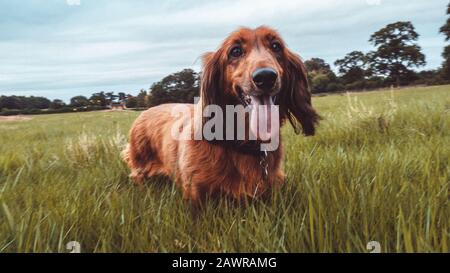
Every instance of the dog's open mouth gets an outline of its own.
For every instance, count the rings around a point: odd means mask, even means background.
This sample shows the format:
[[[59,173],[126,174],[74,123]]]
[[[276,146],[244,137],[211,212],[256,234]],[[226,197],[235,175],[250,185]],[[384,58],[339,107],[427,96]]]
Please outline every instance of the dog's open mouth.
[[[269,95],[263,95],[255,96],[246,94],[241,91],[239,93],[241,101],[244,107],[250,107],[250,123],[249,125],[250,131],[257,140],[268,141],[275,135],[273,134],[278,134],[279,124],[279,119],[273,117],[278,117],[278,115],[273,115],[272,111],[276,111],[277,109],[274,103],[274,97]]]

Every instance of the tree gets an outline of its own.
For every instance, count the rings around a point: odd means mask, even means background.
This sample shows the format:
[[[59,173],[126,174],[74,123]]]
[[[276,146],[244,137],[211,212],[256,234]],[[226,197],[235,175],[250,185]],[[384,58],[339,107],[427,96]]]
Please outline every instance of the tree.
[[[180,72],[173,74],[171,79],[165,84],[170,87],[169,90],[173,97],[175,102],[184,103],[194,103],[194,97],[199,96],[199,85],[200,79],[199,74],[191,69],[185,69]]]
[[[143,89],[142,89],[136,98],[137,103],[136,103],[138,108],[146,108],[147,106],[147,91]]]
[[[443,56],[445,60],[441,71],[442,78],[446,80],[450,80],[450,46],[446,46],[442,55]]]
[[[369,54],[369,57],[372,71],[380,75],[387,77],[398,86],[400,86],[402,80],[406,80],[415,73],[409,68],[422,66],[426,64],[425,59],[425,55],[421,53],[421,48],[415,43],[418,39],[419,35],[411,22],[397,22],[388,25],[373,34],[369,40],[377,49]]]
[[[165,103],[194,103],[194,97],[199,95],[199,74],[191,69],[185,69],[181,71],[167,76],[160,81],[153,84],[151,90],[149,98],[149,106],[154,106]]]
[[[137,98],[129,94],[128,93],[126,100],[126,107],[129,108],[136,108],[138,103]]]
[[[4,109],[2,108],[9,109],[46,109],[50,107],[50,102],[51,101],[44,97],[36,97],[32,96],[28,97],[22,96],[1,96],[0,99],[0,109]]]
[[[126,100],[127,96],[125,93],[121,92],[118,93],[118,98],[120,102],[122,102]]]
[[[90,98],[89,99],[90,105],[98,106],[102,106],[103,107],[107,105],[107,99],[104,91],[92,94]]]
[[[50,103],[50,107],[48,108],[53,109],[60,109],[66,106],[66,105],[63,101],[59,99],[56,99],[54,100]]]
[[[76,96],[70,99],[70,105],[74,107],[79,107],[88,106],[89,104],[89,100],[84,96]]]
[[[168,92],[163,86],[162,82],[153,83],[150,89],[150,93],[148,97],[148,105],[149,107],[153,107],[161,104],[173,102],[173,100]]]
[[[0,99],[0,109],[24,109],[25,107],[24,103],[21,101],[19,97],[15,96],[1,96]]]
[[[442,78],[446,80],[450,80],[450,45],[449,45],[444,48],[444,51],[442,55],[444,57],[444,61],[441,72]],[[445,25],[441,27],[440,32],[444,34],[446,37],[446,41],[450,41],[450,16],[449,16]],[[450,15],[450,3],[449,3],[447,7],[447,15]]]
[[[449,17],[446,22],[446,24],[441,27],[440,32],[444,34],[446,37],[446,41],[450,40],[450,17]],[[450,15],[450,2],[447,7],[447,15]]]
[[[45,109],[49,108],[51,101],[48,99],[44,97],[33,97],[35,96],[25,97],[22,96],[18,97],[24,107],[28,109]]]
[[[336,91],[342,88],[335,74],[331,69],[329,64],[322,59],[318,58],[312,58],[312,59],[305,61],[305,66],[308,72],[308,79],[311,85],[312,93],[331,92]]]
[[[354,83],[360,81],[364,81],[367,74],[367,67],[366,69],[367,61],[367,57],[363,52],[359,51],[353,51],[345,56],[343,59],[339,59],[335,61],[335,64],[338,68],[338,70],[342,75],[343,82],[346,84]]]
[[[113,93],[115,92],[107,92],[106,94],[105,92],[106,99],[106,103],[109,104],[113,103],[118,97],[118,96]]]
[[[330,65],[326,63],[323,59],[319,58],[312,58],[312,59],[305,61],[305,66],[308,72],[326,72],[331,70]]]

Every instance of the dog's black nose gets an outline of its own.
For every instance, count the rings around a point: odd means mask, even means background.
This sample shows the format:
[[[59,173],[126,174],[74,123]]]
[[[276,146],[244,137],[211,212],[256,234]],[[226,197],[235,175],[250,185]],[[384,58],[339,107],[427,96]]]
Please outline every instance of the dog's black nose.
[[[267,91],[273,88],[276,82],[278,76],[276,71],[274,69],[270,68],[259,68],[253,73],[252,77],[255,84],[258,87],[265,91]]]

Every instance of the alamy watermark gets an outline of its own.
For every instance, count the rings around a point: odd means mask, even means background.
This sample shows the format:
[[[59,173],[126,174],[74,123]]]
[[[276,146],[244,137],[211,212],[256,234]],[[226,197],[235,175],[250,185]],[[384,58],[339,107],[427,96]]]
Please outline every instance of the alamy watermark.
[[[370,253],[381,253],[381,244],[377,241],[371,241],[367,243],[366,249],[370,251]]]
[[[370,253],[381,253],[381,244],[377,241],[371,241],[367,243],[366,248],[369,252]],[[66,249],[70,251],[69,253],[81,253],[81,244],[77,241],[72,241],[66,244]]]
[[[274,151],[278,149],[280,140],[279,133],[280,129],[279,112],[279,105],[250,105],[246,106],[240,105],[226,105],[224,108],[218,105],[211,104],[204,107],[201,114],[197,113],[198,109],[194,106],[194,114],[188,105],[180,104],[172,107],[171,115],[178,120],[172,125],[171,132],[171,136],[176,140],[209,140],[207,141],[217,140],[260,141],[260,151]],[[201,116],[202,119],[196,120],[192,122],[192,114],[195,118]],[[207,122],[200,122],[205,118]]]
[[[75,241],[71,241],[66,244],[66,249],[70,251],[69,253],[81,253],[81,244],[79,242]]]

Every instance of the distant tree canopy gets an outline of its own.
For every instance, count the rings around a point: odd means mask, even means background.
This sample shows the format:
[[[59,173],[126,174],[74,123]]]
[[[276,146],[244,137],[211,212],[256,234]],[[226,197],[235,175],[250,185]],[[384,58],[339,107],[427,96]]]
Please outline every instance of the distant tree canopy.
[[[63,101],[58,99],[51,101],[42,97],[6,96],[0,96],[0,111],[4,110],[41,109],[50,109],[49,113],[54,113],[60,110],[64,112],[78,110],[96,110],[103,109],[112,103],[117,102],[124,103],[127,108],[146,108],[158,105],[164,103],[194,103],[194,97],[199,95],[199,74],[191,69],[186,69],[179,72],[171,74],[165,77],[160,81],[153,84],[149,92],[143,89],[135,96],[121,92],[117,93],[111,92],[97,92],[92,94],[89,98],[79,95],[71,98],[68,106]],[[25,111],[28,113],[39,113],[37,112]]]
[[[108,104],[107,99],[104,91],[92,94],[90,98],[89,99],[89,103],[92,105],[101,106],[105,106]]]
[[[150,107],[165,103],[193,103],[195,96],[198,96],[199,92],[199,74],[191,69],[185,69],[180,72],[175,73],[168,76],[164,78],[160,81],[153,84],[150,90],[150,94],[148,98],[148,105]]]
[[[305,66],[308,72],[308,77],[311,87],[311,91],[314,93],[328,92],[332,92],[337,90],[341,88],[340,83],[339,83],[335,74],[331,69],[330,65],[322,59],[318,58],[312,58],[312,59],[305,61]]]
[[[46,109],[50,107],[51,101],[46,98],[42,97],[38,97],[30,96],[32,97],[18,96],[0,96],[0,109]]]
[[[338,72],[342,74],[342,80],[344,84],[348,84],[353,82],[362,81],[366,79],[364,78],[368,75],[367,66],[368,62],[367,57],[363,52],[359,51],[354,51],[348,54],[342,59],[335,60],[335,64],[338,68]]]
[[[74,107],[79,107],[88,106],[90,103],[88,99],[84,96],[76,96],[70,99],[70,105]]]
[[[128,95],[126,99],[126,107],[129,108],[136,108],[137,106],[137,98],[131,95]]]
[[[412,74],[414,74],[411,68],[425,65],[425,55],[421,53],[421,48],[415,43],[418,39],[419,36],[411,22],[397,22],[388,25],[376,32],[371,36],[369,41],[376,47],[375,51],[369,53],[369,57],[371,65],[371,71],[379,75],[386,77],[398,86],[402,85],[402,81],[409,81]]]
[[[442,55],[444,58],[444,62],[442,66],[442,69],[441,74],[442,78],[448,81],[450,81],[450,45],[447,45],[444,49],[444,51]],[[446,42],[450,40],[450,16],[447,19],[446,24],[441,27],[440,32],[444,34],[446,38]],[[450,3],[449,2],[447,9],[447,15],[450,15]]]
[[[136,106],[139,108],[146,108],[148,105],[148,98],[147,91],[143,89],[142,89],[138,95],[137,94],[136,101]]]
[[[49,108],[52,109],[61,109],[67,105],[63,102],[63,101],[59,99],[54,99],[56,100],[53,100],[50,104]]]
[[[117,99],[119,98],[119,96],[114,94],[114,92],[109,92],[105,93],[105,95],[107,104],[111,104],[113,102]]]
[[[440,28],[440,32],[444,34],[446,37],[446,41],[450,40],[450,16],[449,19],[448,17],[445,25],[444,25]],[[450,2],[447,7],[447,15],[450,15]]]
[[[425,65],[425,56],[417,42],[419,36],[411,22],[397,22],[388,25],[371,35],[369,42],[371,42],[376,49],[366,54],[360,51],[353,51],[347,54],[342,58],[335,61],[334,64],[339,74],[338,76],[334,73],[329,64],[324,60],[319,58],[315,58],[305,61],[305,65],[308,71],[308,79],[313,93],[329,92],[349,90],[359,90],[372,89],[394,85],[425,84],[440,84],[444,83],[442,73],[450,77],[450,46],[446,47],[443,54],[445,61],[442,70],[432,70],[417,72],[412,69]],[[441,27],[441,32],[448,35],[448,27],[449,21],[446,26]],[[447,40],[450,39],[447,35]]]
[[[447,80],[450,80],[450,46],[448,46],[444,48],[444,51],[442,55],[445,59],[445,60],[442,67],[442,77]]]
[[[325,72],[325,73],[331,70],[331,68],[329,64],[325,62],[326,61],[320,58],[312,58],[312,59],[305,61],[305,66],[309,72],[310,71],[312,73],[316,73]]]
[[[117,98],[118,96],[118,100],[120,101],[122,101],[126,100],[127,96],[124,92],[119,92]]]

